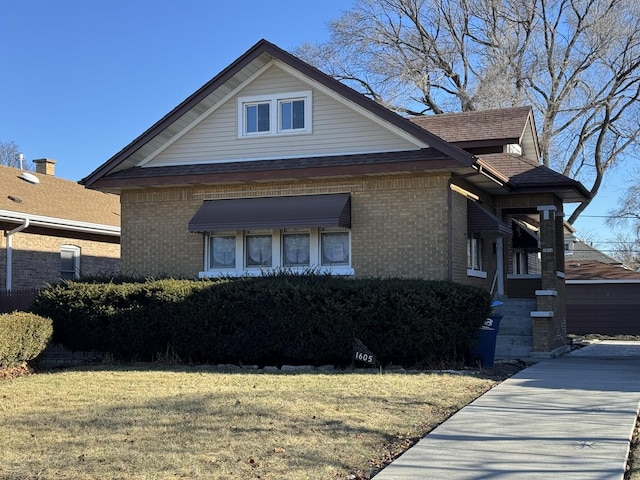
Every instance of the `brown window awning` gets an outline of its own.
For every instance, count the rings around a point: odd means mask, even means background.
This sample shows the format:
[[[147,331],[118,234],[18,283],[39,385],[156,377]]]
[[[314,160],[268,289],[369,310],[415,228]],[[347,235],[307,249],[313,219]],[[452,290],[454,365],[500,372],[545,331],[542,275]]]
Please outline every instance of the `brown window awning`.
[[[351,218],[350,194],[346,193],[334,194],[248,198],[211,200],[205,200],[189,223],[188,228],[190,232],[202,232],[257,229],[262,228],[330,227],[351,228]]]

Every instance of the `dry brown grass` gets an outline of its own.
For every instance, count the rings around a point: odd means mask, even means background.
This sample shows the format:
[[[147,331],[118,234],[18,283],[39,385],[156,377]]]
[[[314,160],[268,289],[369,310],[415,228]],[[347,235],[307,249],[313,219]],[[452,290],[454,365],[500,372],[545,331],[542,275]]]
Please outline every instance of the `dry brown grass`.
[[[366,478],[390,457],[422,436],[457,410],[493,386],[494,380],[447,374],[399,374],[315,373],[301,374],[225,373],[195,368],[165,368],[141,366],[80,369],[33,375],[0,382],[0,479],[159,479],[172,478],[217,479],[336,479],[355,473],[358,478]]]

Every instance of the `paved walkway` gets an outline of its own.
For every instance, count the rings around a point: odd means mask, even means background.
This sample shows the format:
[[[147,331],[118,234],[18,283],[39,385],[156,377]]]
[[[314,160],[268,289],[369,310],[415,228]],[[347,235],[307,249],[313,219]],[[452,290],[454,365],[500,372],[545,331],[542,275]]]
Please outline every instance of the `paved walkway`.
[[[502,480],[506,479],[565,480],[622,480],[628,455],[629,443],[636,419],[640,400],[640,342],[606,342],[586,347],[559,358],[543,361],[521,371],[461,410],[425,437],[412,448],[376,476],[374,480]]]

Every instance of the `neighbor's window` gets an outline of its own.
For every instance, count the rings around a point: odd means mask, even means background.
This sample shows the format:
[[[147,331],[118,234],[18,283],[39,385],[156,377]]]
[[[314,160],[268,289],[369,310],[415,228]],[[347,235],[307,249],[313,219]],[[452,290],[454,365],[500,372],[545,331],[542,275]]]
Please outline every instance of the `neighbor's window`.
[[[238,137],[249,137],[259,135],[266,135],[311,133],[311,102],[312,96],[311,91],[297,92],[259,96],[243,97],[238,97]]]
[[[79,278],[80,274],[80,248],[73,245],[62,245],[60,253],[60,278],[64,280],[73,280]]]

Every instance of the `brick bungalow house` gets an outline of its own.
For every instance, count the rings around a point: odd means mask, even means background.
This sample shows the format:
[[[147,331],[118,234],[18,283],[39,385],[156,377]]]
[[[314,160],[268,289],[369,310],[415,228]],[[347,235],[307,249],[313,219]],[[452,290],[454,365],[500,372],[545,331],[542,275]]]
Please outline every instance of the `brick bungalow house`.
[[[528,318],[528,354],[553,356],[566,350],[562,213],[564,203],[581,201],[590,195],[581,184],[540,165],[536,133],[530,108],[524,108],[407,119],[395,114],[263,39],[247,52],[82,181],[89,188],[120,194],[122,213],[122,268],[145,275],[164,274],[179,276],[258,275],[273,268],[304,269],[312,268],[338,275],[414,277],[451,280],[485,287],[498,297],[528,297],[535,303]],[[537,233],[527,226],[536,223]]]
[[[55,161],[48,159],[35,160],[36,172],[29,172],[10,167],[0,166],[0,183],[3,189],[3,195],[0,199],[0,226],[4,234],[0,239],[0,290],[35,289],[48,282],[56,282],[62,279],[72,279],[82,275],[110,274],[119,271],[120,243],[120,207],[118,196],[87,189],[75,182],[54,177]]]

